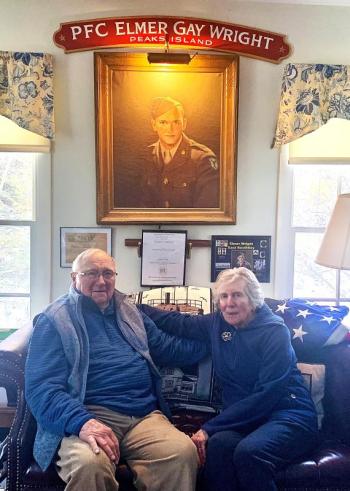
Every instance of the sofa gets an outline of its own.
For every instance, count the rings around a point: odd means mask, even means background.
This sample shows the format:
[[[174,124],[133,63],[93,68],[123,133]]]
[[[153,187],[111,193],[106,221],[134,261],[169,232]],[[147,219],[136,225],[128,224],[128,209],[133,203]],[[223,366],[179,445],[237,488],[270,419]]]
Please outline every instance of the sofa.
[[[278,473],[277,482],[279,491],[350,491],[350,342],[346,338],[341,343],[321,347],[312,353],[312,363],[321,363],[325,365],[325,385],[322,403],[324,412],[320,434],[320,445],[302,460],[293,463]],[[31,325],[18,330],[0,343],[0,386],[6,389],[9,406],[13,406],[15,410],[13,421],[7,436],[0,446],[0,480],[6,478],[6,490],[11,491],[50,491],[64,489],[64,484],[59,478],[53,466],[44,473],[34,461],[32,453],[36,424],[25,401],[24,392],[24,367],[28,343],[31,335]],[[190,434],[196,431],[210,414],[199,406],[192,408],[175,407],[173,409],[173,422],[180,430]],[[120,491],[134,491],[131,471],[124,461],[117,466],[116,475],[120,485]],[[268,299],[268,303],[272,308],[279,301]],[[304,358],[303,363],[310,361]]]

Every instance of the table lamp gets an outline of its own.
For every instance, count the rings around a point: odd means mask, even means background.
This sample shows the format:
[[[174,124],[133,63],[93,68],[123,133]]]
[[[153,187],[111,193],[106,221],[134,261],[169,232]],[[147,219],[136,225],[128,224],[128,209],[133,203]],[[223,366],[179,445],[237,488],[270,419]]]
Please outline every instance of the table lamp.
[[[335,268],[338,270],[337,276],[336,295],[336,304],[339,305],[340,291],[340,279],[339,270],[350,269],[350,194],[340,194],[338,198],[325,232],[315,262],[326,267]]]

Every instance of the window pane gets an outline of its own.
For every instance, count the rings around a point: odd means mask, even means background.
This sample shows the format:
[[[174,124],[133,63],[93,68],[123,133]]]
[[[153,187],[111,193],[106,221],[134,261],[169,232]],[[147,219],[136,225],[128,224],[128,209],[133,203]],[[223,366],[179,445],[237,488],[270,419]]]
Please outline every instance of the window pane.
[[[295,240],[294,277],[293,295],[297,297],[322,298],[335,298],[336,270],[317,265],[314,261],[318,251],[323,235],[322,233],[296,233]]]
[[[20,298],[0,297],[0,330],[15,329],[21,327],[24,323],[30,321],[30,302],[29,298]]]
[[[340,181],[340,193],[342,194],[346,193],[350,193],[350,166],[344,166],[340,171],[342,175]]]
[[[0,293],[29,293],[30,289],[30,226],[0,226],[0,249],[1,253],[0,260]]]
[[[292,223],[294,227],[325,227],[327,223],[336,200],[337,194],[337,187],[338,171],[336,166],[296,165],[294,168],[294,189],[293,212]]]
[[[35,154],[29,153],[0,152],[0,219],[9,220],[32,220],[33,216],[33,174]]]
[[[341,271],[340,274],[340,297],[350,299],[350,271]]]

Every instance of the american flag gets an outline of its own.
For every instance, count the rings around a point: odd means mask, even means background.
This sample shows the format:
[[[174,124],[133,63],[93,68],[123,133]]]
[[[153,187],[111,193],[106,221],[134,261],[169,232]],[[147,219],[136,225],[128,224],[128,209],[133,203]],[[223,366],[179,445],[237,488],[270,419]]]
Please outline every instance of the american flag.
[[[302,299],[295,298],[284,300],[270,308],[277,314],[282,317],[290,331],[292,343],[299,361],[313,361],[319,358],[321,348],[329,344],[335,344],[342,341],[348,333],[348,330],[342,323],[343,318],[348,314],[349,308],[345,306],[336,306],[322,305]]]

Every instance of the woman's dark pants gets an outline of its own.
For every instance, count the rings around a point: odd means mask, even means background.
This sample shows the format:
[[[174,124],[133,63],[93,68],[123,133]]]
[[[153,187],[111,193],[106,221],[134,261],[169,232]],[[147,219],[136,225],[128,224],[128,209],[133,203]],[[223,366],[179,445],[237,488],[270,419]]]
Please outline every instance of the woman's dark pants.
[[[201,480],[203,488],[207,491],[277,491],[274,481],[274,477],[277,471],[313,448],[317,445],[317,433],[305,429],[294,423],[275,421],[269,421],[248,435],[243,435],[233,431],[224,431],[216,433],[209,438],[206,457],[206,463],[201,473]]]

